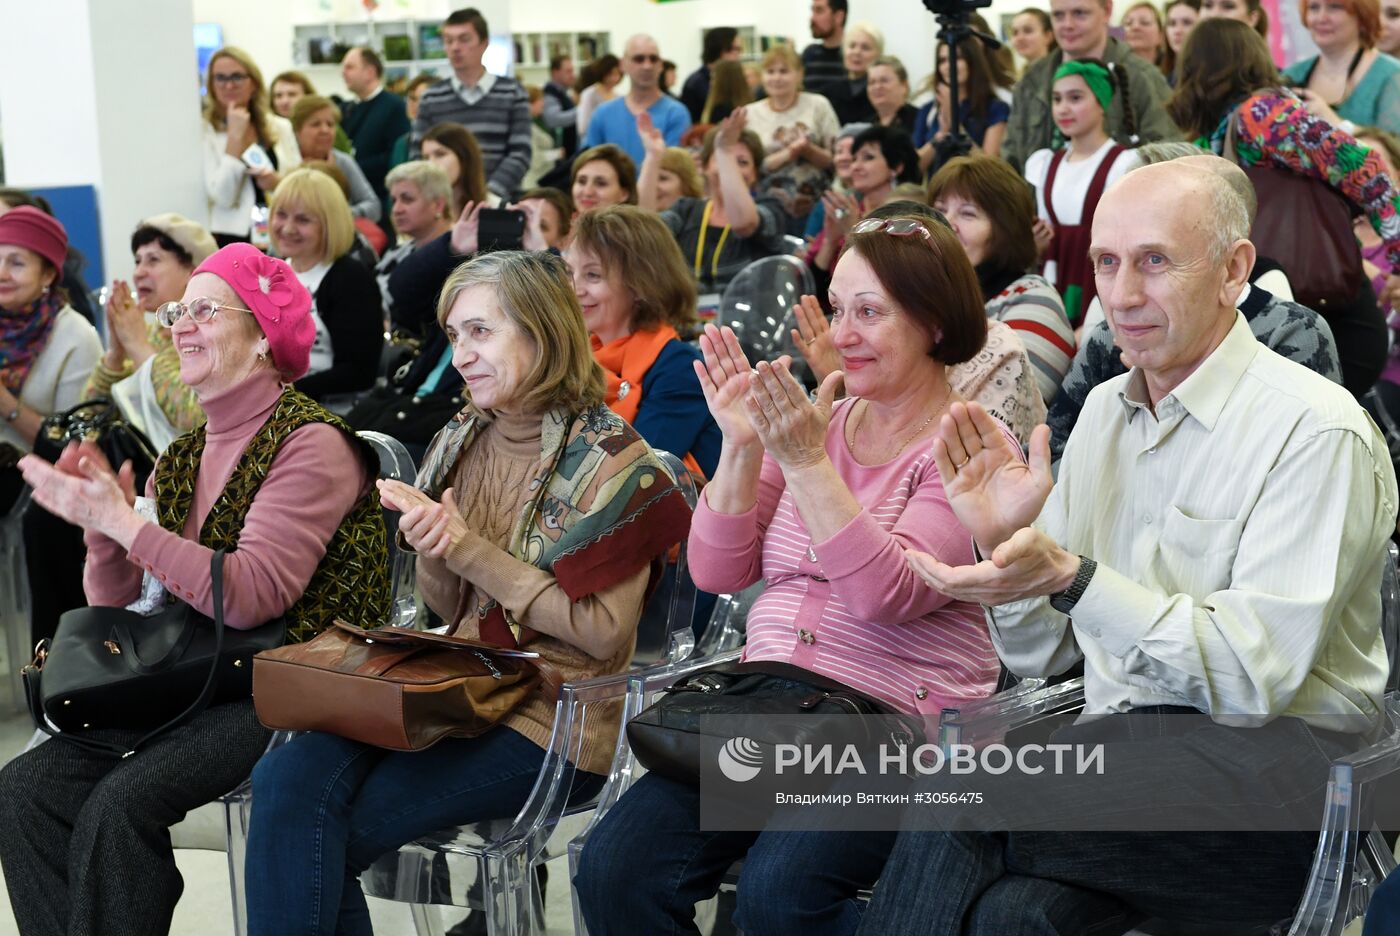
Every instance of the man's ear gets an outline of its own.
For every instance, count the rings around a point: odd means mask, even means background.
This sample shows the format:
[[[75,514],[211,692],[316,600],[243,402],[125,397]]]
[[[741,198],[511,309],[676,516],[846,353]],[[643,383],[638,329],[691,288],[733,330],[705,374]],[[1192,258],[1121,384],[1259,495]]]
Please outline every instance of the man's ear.
[[[1249,239],[1242,239],[1235,242],[1228,251],[1225,260],[1225,278],[1222,284],[1221,302],[1233,307],[1248,281],[1256,259],[1256,248]]]

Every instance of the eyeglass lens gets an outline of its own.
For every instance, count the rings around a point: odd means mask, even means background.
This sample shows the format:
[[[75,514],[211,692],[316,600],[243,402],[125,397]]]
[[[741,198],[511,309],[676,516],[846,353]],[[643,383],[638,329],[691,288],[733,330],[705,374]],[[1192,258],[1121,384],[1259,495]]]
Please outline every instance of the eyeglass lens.
[[[157,311],[157,320],[165,327],[170,328],[187,312],[193,321],[201,324],[210,321],[218,307],[217,303],[211,299],[202,297],[194,300],[187,305],[177,301],[168,302],[162,305]]]

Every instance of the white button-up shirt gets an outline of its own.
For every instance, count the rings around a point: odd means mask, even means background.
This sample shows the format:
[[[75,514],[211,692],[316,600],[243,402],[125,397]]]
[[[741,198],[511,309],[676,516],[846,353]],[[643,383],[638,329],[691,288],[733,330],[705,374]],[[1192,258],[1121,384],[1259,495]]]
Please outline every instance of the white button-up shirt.
[[[454,91],[467,105],[476,105],[490,92],[496,81],[496,76],[488,71],[484,73],[475,85],[467,86],[454,74],[450,77],[451,84]]]
[[[992,638],[1007,667],[1025,676],[1061,673],[1083,656],[1088,715],[1151,705],[1186,705],[1233,723],[1257,723],[1281,715],[1297,716],[1322,729],[1359,732],[1380,713],[1388,664],[1381,632],[1380,577],[1396,518],[1397,484],[1384,438],[1364,410],[1339,386],[1259,344],[1238,313],[1234,326],[1214,352],[1152,410],[1143,373],[1137,368],[1094,389],[1067,444],[1058,480],[1035,525],[1069,551],[1095,559],[1099,566],[1069,619],[1038,598],[987,609]]]

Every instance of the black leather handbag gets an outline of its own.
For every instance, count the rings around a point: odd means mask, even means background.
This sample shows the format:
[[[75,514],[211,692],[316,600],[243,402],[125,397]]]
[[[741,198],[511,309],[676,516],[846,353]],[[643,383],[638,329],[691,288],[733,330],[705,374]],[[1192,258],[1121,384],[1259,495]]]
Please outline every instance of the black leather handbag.
[[[39,643],[34,661],[22,669],[29,711],[38,730],[94,751],[125,757],[194,717],[207,706],[251,697],[252,659],[256,653],[283,645],[286,625],[279,619],[249,630],[226,629],[223,620],[223,550],[216,550],[211,560],[214,620],[209,619],[184,602],[176,602],[150,618],[121,608],[93,607],[72,610],[62,615],[54,639]],[[92,728],[149,729],[127,747],[73,733]]]
[[[52,414],[43,420],[33,446],[34,453],[55,464],[66,447],[72,441],[94,441],[104,454],[115,472],[129,459],[133,466],[137,491],[141,490],[154,466],[158,454],[145,434],[128,422],[117,405],[108,397],[87,400],[64,412]]]
[[[722,746],[734,738],[738,718],[759,717],[742,723],[746,736],[761,747],[771,749],[778,744],[822,744],[819,734],[832,725],[827,720],[803,718],[810,715],[889,716],[867,722],[873,731],[894,730],[887,739],[897,744],[914,744],[922,733],[915,719],[907,717],[882,702],[837,681],[788,663],[758,662],[721,664],[692,674],[664,690],[664,696],[627,723],[627,739],[638,761],[649,770],[682,783],[699,785],[702,758],[715,757]],[[765,730],[766,736],[752,737],[756,726]],[[868,743],[878,739],[864,736],[858,740]]]

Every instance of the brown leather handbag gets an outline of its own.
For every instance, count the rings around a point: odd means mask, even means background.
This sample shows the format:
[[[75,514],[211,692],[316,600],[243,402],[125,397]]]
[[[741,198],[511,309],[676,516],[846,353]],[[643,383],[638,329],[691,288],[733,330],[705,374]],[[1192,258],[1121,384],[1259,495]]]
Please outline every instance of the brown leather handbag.
[[[339,620],[312,640],[257,654],[253,667],[253,697],[257,715],[263,724],[272,729],[327,732],[386,749],[405,751],[424,750],[445,737],[475,737],[495,726],[542,686],[556,696],[560,685],[557,672],[529,651],[507,650],[464,638],[394,627],[366,630]]]

